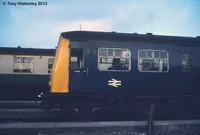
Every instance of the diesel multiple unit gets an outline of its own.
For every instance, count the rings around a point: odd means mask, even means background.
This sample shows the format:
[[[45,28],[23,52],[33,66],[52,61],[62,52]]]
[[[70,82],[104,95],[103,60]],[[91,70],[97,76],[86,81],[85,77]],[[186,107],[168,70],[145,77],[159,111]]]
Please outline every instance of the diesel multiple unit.
[[[50,85],[51,86],[50,91],[43,95],[43,104],[45,108],[54,108],[54,105],[61,109],[68,110],[74,108],[81,110],[81,108],[89,108],[92,110],[95,108],[107,108],[120,106],[130,108],[137,106],[136,101],[141,102],[144,100],[166,99],[170,102],[177,99],[183,99],[186,97],[193,97],[191,99],[199,95],[200,83],[199,84],[200,76],[200,37],[184,37],[144,34],[135,34],[108,32],[82,31],[61,32],[51,74]]]

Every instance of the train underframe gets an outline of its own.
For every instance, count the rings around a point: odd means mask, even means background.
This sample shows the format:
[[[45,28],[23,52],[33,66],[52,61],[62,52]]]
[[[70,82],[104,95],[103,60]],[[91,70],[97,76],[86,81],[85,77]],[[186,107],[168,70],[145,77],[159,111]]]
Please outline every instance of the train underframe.
[[[200,118],[200,100],[199,96],[191,95],[166,95],[161,96],[156,95],[146,96],[139,95],[135,96],[125,95],[119,95],[103,94],[105,95],[87,94],[48,94],[43,97],[42,104],[42,108],[47,111],[57,111],[69,114],[83,115],[94,116],[94,115],[105,116],[108,114],[110,114],[114,117],[115,114],[117,116],[128,117],[134,120],[145,120],[147,116],[148,118],[150,106],[153,105],[155,106],[155,119],[182,119],[183,117],[187,119],[193,119]]]

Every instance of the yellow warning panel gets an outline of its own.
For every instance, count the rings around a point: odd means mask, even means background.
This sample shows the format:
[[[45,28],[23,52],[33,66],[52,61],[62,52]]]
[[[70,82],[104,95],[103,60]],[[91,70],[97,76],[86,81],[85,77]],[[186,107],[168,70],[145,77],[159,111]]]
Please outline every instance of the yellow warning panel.
[[[49,84],[51,87],[51,92],[54,93],[68,93],[69,91],[69,39],[66,39],[61,36],[59,42],[58,47],[56,53],[54,62],[51,74],[51,82]]]

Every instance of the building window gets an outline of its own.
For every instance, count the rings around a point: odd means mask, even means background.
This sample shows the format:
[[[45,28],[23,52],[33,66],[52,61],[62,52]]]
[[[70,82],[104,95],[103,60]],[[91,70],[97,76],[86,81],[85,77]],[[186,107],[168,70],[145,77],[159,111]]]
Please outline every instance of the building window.
[[[33,71],[33,58],[29,57],[21,57],[15,56],[14,59],[14,72],[27,73],[32,73]]]
[[[48,61],[48,73],[52,73],[51,72],[53,66],[54,58],[49,58]]]
[[[189,54],[183,54],[181,63],[182,67],[182,70],[183,72],[187,72],[191,71],[192,67],[192,56]]]
[[[131,68],[131,51],[129,49],[123,48],[100,48],[98,51],[98,67],[100,71],[129,71]]]
[[[150,50],[142,49],[138,51],[138,70],[141,72],[168,72],[169,68],[169,56],[167,51],[163,50]]]

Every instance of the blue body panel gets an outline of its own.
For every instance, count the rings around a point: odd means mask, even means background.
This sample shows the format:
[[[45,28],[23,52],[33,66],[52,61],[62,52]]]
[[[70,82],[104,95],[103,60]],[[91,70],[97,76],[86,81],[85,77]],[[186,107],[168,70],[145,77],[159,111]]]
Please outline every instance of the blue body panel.
[[[200,80],[200,59],[199,54],[200,50],[200,46],[187,44],[189,45],[167,44],[159,44],[140,42],[124,42],[90,41],[86,41],[82,42],[71,42],[71,47],[78,48],[84,48],[84,69],[88,68],[88,72],[74,72],[74,70],[70,70],[70,93],[88,93],[109,94],[107,93],[116,94],[130,94],[135,95],[140,94],[145,95],[149,94],[152,95],[163,94],[161,95],[174,94],[179,94],[183,95],[194,94],[200,94],[200,83],[197,81]],[[98,66],[98,49],[102,47],[103,48],[127,48],[131,50],[131,69],[129,72],[125,72],[99,71]],[[164,73],[140,72],[138,69],[138,50],[141,49],[166,50],[169,54],[169,72]],[[192,54],[192,70],[189,72],[182,72],[181,61],[182,56],[184,53],[188,53]],[[113,78],[121,81],[121,85],[117,88],[108,85],[108,80],[111,80]]]

